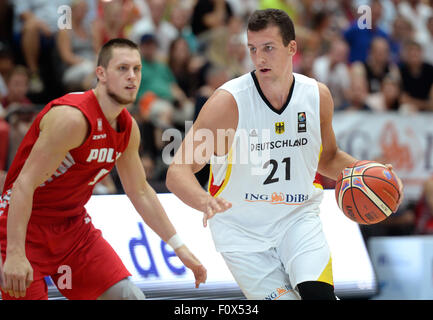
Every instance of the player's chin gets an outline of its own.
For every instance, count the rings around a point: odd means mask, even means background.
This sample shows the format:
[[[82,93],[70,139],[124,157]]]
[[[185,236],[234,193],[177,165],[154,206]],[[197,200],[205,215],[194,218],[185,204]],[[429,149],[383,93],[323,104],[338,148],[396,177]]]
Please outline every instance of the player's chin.
[[[137,95],[137,91],[133,92],[132,92],[127,91],[122,97],[122,99],[125,103],[123,104],[130,104],[135,102]]]

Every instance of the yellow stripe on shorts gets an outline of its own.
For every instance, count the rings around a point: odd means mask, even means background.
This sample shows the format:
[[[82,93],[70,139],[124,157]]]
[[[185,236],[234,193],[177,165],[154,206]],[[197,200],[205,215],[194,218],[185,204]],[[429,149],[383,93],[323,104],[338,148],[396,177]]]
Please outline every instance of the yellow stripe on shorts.
[[[332,264],[332,259],[330,256],[328,263],[317,280],[318,281],[324,282],[330,284],[330,285],[334,285],[333,281]]]

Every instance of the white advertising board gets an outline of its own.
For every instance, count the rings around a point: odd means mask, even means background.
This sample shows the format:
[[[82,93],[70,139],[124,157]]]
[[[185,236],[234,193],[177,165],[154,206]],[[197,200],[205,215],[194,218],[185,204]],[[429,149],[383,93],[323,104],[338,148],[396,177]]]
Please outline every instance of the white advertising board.
[[[86,206],[95,226],[101,230],[105,239],[109,242],[119,255],[132,275],[132,280],[140,286],[146,294],[146,288],[170,285],[174,290],[178,284],[194,289],[194,278],[192,272],[183,266],[173,252],[142,220],[125,195],[110,195],[108,196],[93,196]],[[344,216],[337,206],[333,190],[325,190],[325,195],[321,209],[321,216],[325,233],[332,252],[335,288],[337,293],[341,296],[360,296],[371,295],[376,292],[376,281],[374,272],[359,229],[358,225]],[[235,283],[220,254],[216,252],[209,229],[202,226],[202,214],[184,204],[174,194],[157,194],[169,217],[175,226],[179,234],[190,249],[201,261],[207,269],[208,273],[207,283],[200,287],[210,288],[221,283]]]

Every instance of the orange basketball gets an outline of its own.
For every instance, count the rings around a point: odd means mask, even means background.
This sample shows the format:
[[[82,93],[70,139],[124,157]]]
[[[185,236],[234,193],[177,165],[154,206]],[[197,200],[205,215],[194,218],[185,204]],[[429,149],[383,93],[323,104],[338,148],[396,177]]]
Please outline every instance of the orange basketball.
[[[337,179],[335,190],[336,199],[339,207],[348,218],[360,224],[374,224],[384,220],[394,212],[397,208],[397,204],[400,198],[399,186],[395,174],[390,171],[386,166],[377,162],[364,160],[356,162],[352,167],[345,168],[341,173]]]

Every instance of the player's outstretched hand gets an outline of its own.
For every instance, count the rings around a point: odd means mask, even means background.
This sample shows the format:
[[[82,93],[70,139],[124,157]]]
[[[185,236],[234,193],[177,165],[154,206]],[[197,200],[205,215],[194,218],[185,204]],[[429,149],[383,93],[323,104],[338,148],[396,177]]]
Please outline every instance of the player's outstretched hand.
[[[7,257],[3,267],[4,281],[3,291],[7,292],[11,296],[16,298],[25,297],[27,288],[29,287],[33,280],[33,270],[30,263],[25,256],[9,254]]]
[[[190,251],[186,246],[187,245],[182,245],[182,246],[175,250],[176,255],[177,255],[184,265],[192,271],[194,275],[195,279],[195,287],[198,288],[200,284],[201,283],[205,283],[205,282],[207,278],[207,271],[206,269],[196,257]]]
[[[206,227],[207,225],[207,220],[211,219],[216,213],[220,213],[225,211],[230,208],[231,208],[232,204],[226,200],[222,198],[218,197],[215,198],[209,195],[206,199],[206,201],[203,212],[204,213],[203,220],[203,226]]]
[[[398,176],[395,171],[393,171],[393,168],[391,164],[385,164],[385,165],[390,171],[394,173],[395,176],[399,185],[399,191],[400,197],[398,202],[396,211],[402,202],[404,197],[403,186],[403,184],[401,180]]]

